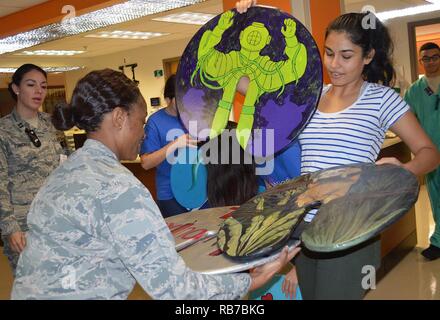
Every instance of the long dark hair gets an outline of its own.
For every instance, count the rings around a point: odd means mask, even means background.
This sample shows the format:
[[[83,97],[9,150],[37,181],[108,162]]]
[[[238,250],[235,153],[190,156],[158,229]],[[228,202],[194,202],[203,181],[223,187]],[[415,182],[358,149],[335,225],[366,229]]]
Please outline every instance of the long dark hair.
[[[18,97],[17,96],[12,87],[13,84],[17,85],[15,86],[20,86],[21,81],[22,81],[24,76],[29,72],[33,70],[35,70],[43,74],[47,81],[47,73],[40,67],[36,65],[32,64],[25,64],[21,66],[15,71],[15,72],[12,77],[12,81],[8,86],[8,90],[12,98],[13,98],[16,102]]]
[[[256,166],[253,158],[242,150],[234,134],[225,136],[229,131],[236,128],[236,124],[230,121],[227,127],[223,134],[212,140],[208,144],[212,145],[216,139],[218,143],[218,153],[219,158],[225,157],[226,150],[229,151],[229,160],[228,164],[222,164],[218,160],[219,164],[207,164],[208,179],[207,192],[209,205],[212,207],[219,207],[237,205],[241,205],[253,197],[258,194],[258,179],[256,175]],[[239,163],[235,163],[231,160],[238,160],[238,156],[233,154],[233,150],[239,150]],[[209,151],[216,151],[211,149]]]
[[[370,64],[365,66],[363,72],[363,76],[366,81],[373,83],[379,83],[386,86],[390,86],[395,76],[395,71],[392,62],[392,57],[394,49],[393,43],[387,28],[374,14],[370,12],[364,13],[349,13],[340,16],[329,25],[326,31],[326,39],[331,32],[344,32],[348,35],[353,43],[361,47],[365,58],[374,48],[376,54]]]
[[[57,106],[53,114],[52,121],[55,127],[59,130],[68,130],[75,126],[88,132],[94,132],[99,128],[105,114],[113,111],[116,107],[120,107],[127,111],[137,102],[143,98],[136,84],[121,72],[109,69],[104,69],[91,72],[79,81],[74,90],[70,105],[62,104]]]

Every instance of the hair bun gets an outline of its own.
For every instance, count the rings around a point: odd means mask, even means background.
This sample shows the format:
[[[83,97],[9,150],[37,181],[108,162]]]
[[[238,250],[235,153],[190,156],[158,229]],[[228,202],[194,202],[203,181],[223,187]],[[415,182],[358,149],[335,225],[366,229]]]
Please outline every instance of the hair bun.
[[[73,109],[70,105],[65,102],[61,102],[56,105],[52,115],[52,122],[55,128],[62,131],[70,130],[71,128],[75,126],[75,122],[74,118]]]

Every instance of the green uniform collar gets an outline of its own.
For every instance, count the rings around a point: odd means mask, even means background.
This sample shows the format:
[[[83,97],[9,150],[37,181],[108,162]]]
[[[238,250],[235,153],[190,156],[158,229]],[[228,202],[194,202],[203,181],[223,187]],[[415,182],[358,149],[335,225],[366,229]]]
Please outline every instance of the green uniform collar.
[[[31,127],[29,123],[23,119],[21,117],[18,113],[16,107],[14,107],[11,113],[12,118],[14,123],[17,127],[21,129],[26,128],[31,129]],[[39,111],[37,114],[39,121],[39,122],[44,121],[43,117],[41,115]]]

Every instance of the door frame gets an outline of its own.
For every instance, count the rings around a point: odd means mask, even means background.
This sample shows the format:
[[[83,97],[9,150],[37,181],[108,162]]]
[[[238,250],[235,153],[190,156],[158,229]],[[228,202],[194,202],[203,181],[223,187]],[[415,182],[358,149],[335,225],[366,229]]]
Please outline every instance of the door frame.
[[[416,35],[416,28],[422,26],[440,23],[440,18],[432,18],[434,19],[421,20],[423,21],[409,22],[408,25],[408,32],[410,51],[411,74],[412,83],[418,80],[418,63],[419,65],[418,58],[417,46]]]
[[[168,79],[171,75],[172,74],[171,69],[171,64],[175,62],[179,62],[181,58],[182,57],[175,57],[173,58],[163,59],[164,75],[165,79]]]

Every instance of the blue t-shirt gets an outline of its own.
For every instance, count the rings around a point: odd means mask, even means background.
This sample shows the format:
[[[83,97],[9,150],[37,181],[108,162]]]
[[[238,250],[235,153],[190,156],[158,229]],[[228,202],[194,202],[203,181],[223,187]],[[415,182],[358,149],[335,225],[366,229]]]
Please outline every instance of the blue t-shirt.
[[[178,118],[169,114],[163,108],[150,116],[144,129],[146,137],[141,148],[140,154],[152,153],[161,149],[172,141],[173,141],[178,137],[186,133],[186,132]],[[171,167],[170,163],[166,159],[156,168],[156,184],[158,200],[169,200],[174,198],[171,187],[170,177]]]
[[[301,172],[301,147],[298,141],[294,141],[288,148],[278,155],[273,159],[263,165],[270,169],[273,165],[273,172],[269,174],[260,176],[260,181],[264,180],[266,182],[271,186],[275,186],[284,182],[288,180],[293,179],[299,176]],[[261,186],[264,185],[264,182],[259,185]],[[261,168],[262,164],[257,167]]]

